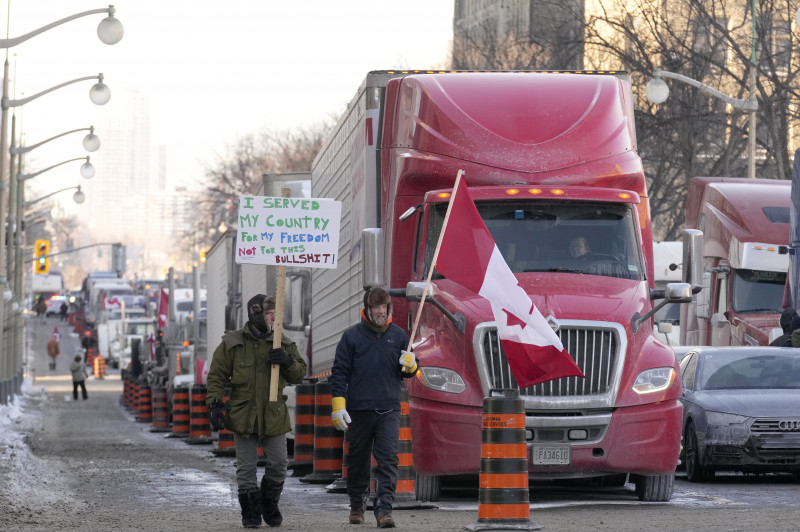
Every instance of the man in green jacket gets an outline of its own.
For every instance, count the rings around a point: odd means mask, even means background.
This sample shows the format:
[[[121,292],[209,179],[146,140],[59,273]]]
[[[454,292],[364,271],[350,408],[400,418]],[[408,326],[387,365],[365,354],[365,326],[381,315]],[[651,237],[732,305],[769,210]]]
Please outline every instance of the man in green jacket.
[[[261,526],[261,515],[269,526],[278,527],[282,522],[282,516],[277,506],[287,473],[288,460],[285,434],[292,430],[283,389],[286,383],[298,384],[305,375],[307,367],[294,342],[282,335],[280,348],[273,349],[273,327],[275,319],[275,299],[259,293],[247,303],[248,321],[240,330],[226,332],[213,355],[207,378],[207,400],[212,426],[218,430],[225,428],[233,432],[237,467],[236,476],[243,527],[256,528]],[[278,364],[280,368],[277,402],[269,402],[271,364]],[[265,472],[259,488],[257,473],[258,449],[261,445],[266,461]],[[224,391],[229,385],[231,392],[227,404],[223,405]]]

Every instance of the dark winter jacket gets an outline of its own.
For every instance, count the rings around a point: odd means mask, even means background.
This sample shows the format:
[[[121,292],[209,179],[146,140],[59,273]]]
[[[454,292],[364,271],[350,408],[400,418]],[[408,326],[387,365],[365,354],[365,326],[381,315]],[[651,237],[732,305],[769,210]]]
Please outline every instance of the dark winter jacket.
[[[402,366],[399,362],[402,350],[406,349],[409,339],[407,334],[397,325],[390,323],[384,333],[377,333],[372,330],[366,320],[362,317],[361,322],[345,331],[337,346],[330,379],[333,397],[345,397],[347,410],[372,410],[383,411],[400,409],[399,393],[402,379],[413,376],[416,372],[412,373],[401,372]]]
[[[282,394],[285,383],[298,384],[306,374],[306,363],[299,354],[296,344],[282,335],[281,346],[294,360],[292,364],[280,370],[277,401],[269,402],[269,394],[271,365],[269,361],[269,352],[272,348],[273,336],[272,332],[265,341],[254,338],[247,325],[236,331],[227,331],[213,355],[207,378],[207,405],[223,399],[226,386],[231,386],[231,394],[225,406],[225,428],[239,434],[256,434],[262,436],[274,436],[292,431],[286,403],[287,396]]]

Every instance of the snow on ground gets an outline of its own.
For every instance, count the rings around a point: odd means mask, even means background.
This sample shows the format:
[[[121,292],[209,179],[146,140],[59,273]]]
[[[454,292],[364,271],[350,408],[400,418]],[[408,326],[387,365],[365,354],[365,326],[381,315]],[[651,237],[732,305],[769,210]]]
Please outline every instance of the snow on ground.
[[[31,443],[43,429],[42,412],[49,398],[45,387],[31,385],[31,379],[24,379],[22,386],[22,394],[13,396],[13,401],[6,405],[0,405],[0,486],[3,486],[3,497],[7,512],[35,512],[46,505],[75,504],[60,478],[59,472],[45,461],[36,457],[31,450]]]

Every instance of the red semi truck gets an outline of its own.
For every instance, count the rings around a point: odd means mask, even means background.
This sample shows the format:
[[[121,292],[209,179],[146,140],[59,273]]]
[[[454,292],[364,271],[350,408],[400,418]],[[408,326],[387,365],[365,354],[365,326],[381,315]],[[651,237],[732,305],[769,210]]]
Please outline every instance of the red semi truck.
[[[696,177],[691,180],[686,208],[685,231],[691,237],[684,240],[684,264],[697,264],[693,269],[698,278],[693,282],[703,287],[692,304],[681,306],[681,345],[729,346],[768,345],[774,338],[783,334],[779,322],[789,262],[790,180],[714,177]],[[692,268],[684,268],[684,273],[692,272]]]
[[[525,404],[530,474],[542,479],[599,477],[604,484],[633,481],[641,501],[670,500],[681,436],[681,387],[674,353],[652,337],[654,300],[684,302],[691,297],[689,284],[674,284],[661,291],[654,290],[652,233],[645,180],[636,142],[630,79],[623,73],[473,72],[370,72],[312,164],[312,195],[343,201],[339,268],[312,271],[312,376],[323,379],[330,373],[336,344],[346,328],[358,322],[365,286],[384,285],[391,289],[394,322],[410,331],[457,172],[461,169],[481,215],[509,266],[586,377],[564,378],[518,390]],[[498,339],[489,303],[473,292],[435,272],[413,345],[422,368],[408,386],[417,495],[420,500],[437,500],[441,477],[480,472],[482,402],[492,389],[518,389]],[[591,255],[573,258],[570,243],[582,238]]]

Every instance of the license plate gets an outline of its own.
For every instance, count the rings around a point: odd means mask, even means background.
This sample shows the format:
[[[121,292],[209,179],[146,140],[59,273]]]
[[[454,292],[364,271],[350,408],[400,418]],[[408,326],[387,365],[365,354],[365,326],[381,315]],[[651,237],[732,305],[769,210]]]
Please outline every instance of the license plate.
[[[531,450],[532,457],[531,460],[533,465],[569,465],[571,457],[571,448],[568,446],[542,446],[532,445]]]

